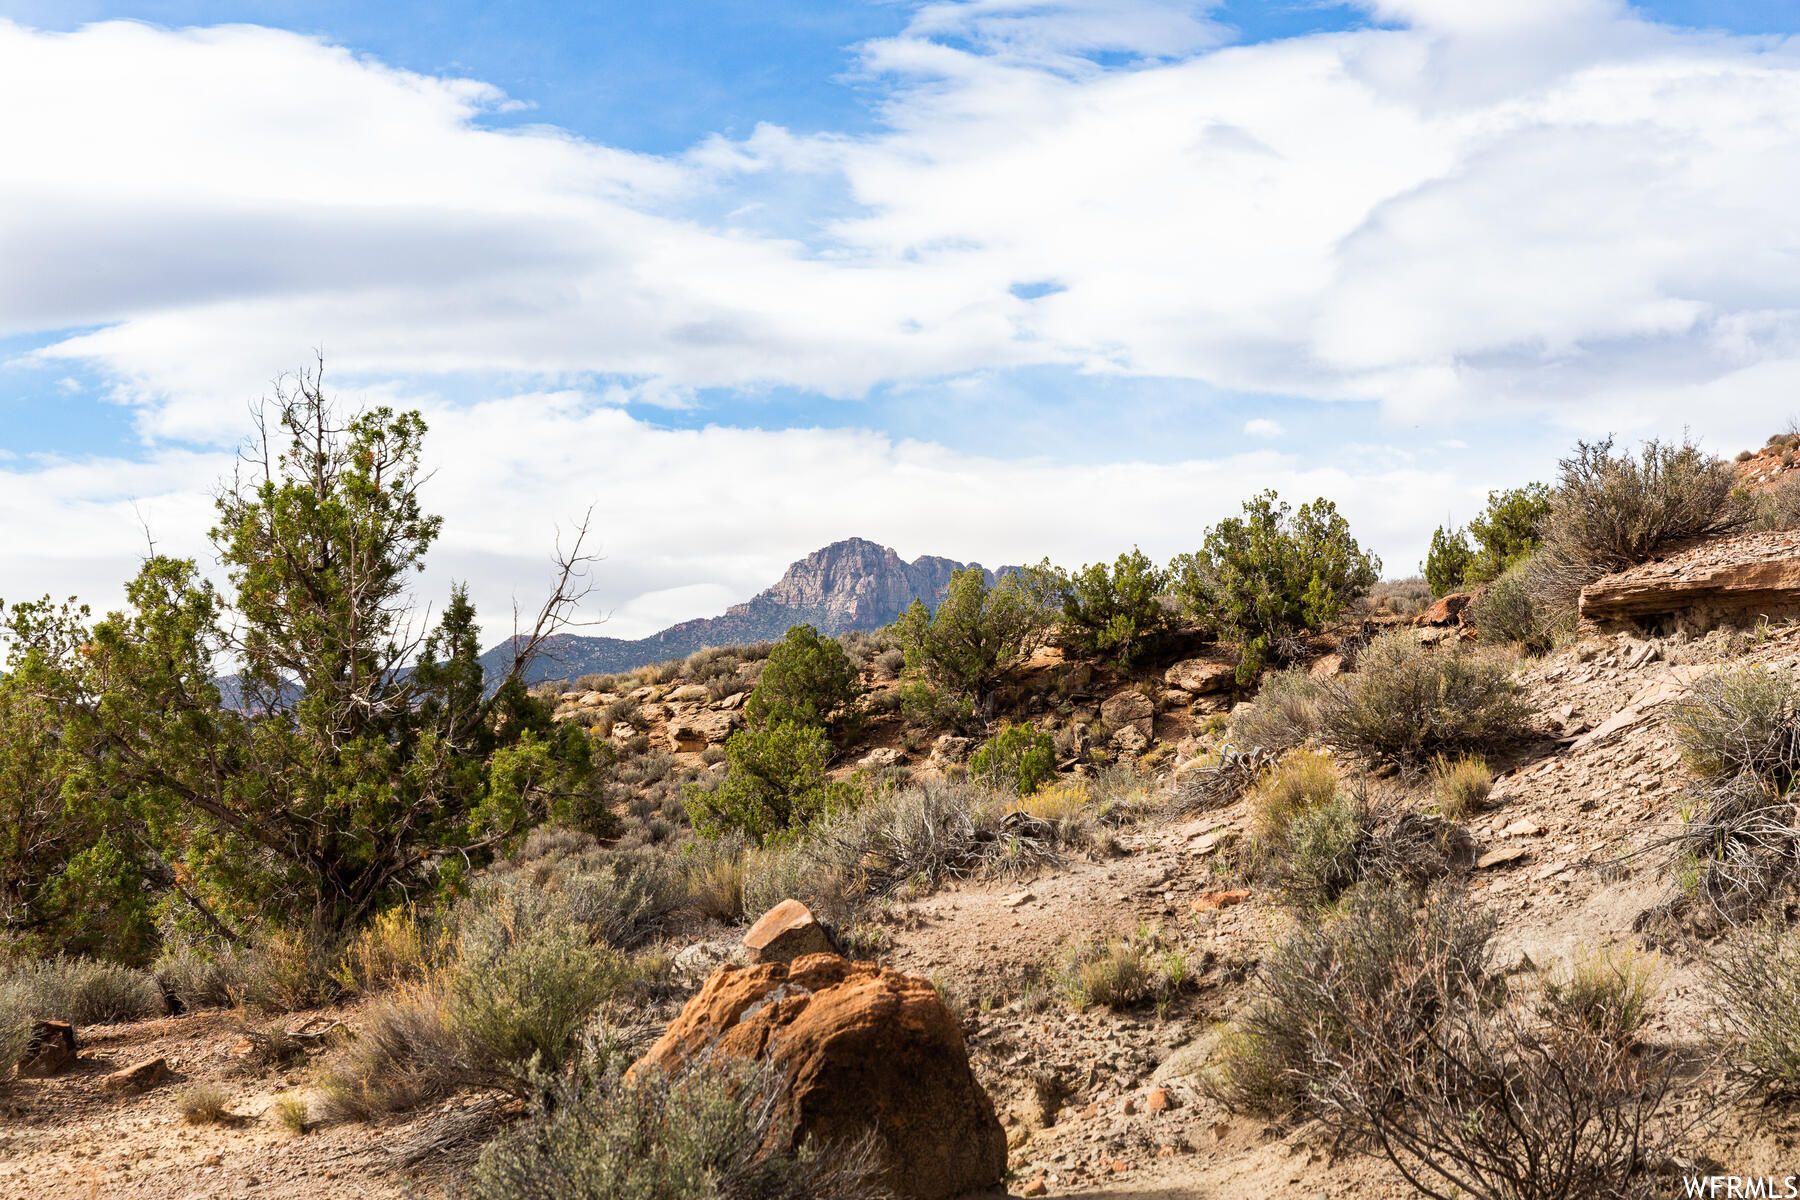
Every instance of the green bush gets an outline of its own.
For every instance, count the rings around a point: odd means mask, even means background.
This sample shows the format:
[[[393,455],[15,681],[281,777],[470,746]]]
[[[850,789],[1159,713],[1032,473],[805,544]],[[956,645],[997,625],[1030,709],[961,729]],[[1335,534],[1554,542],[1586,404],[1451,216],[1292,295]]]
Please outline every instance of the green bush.
[[[1520,488],[1489,491],[1486,512],[1470,522],[1468,530],[1477,547],[1466,567],[1460,584],[1465,589],[1476,587],[1493,579],[1529,558],[1542,541],[1542,528],[1550,513],[1550,489],[1541,483],[1532,483]]]
[[[163,991],[148,972],[99,961],[61,956],[47,959],[18,961],[0,972],[0,1011],[22,1012],[29,1020],[52,1019],[83,1025],[135,1020],[162,1015],[167,1011]]]
[[[767,727],[785,723],[822,728],[831,727],[835,715],[852,704],[859,692],[858,670],[838,641],[821,636],[813,626],[803,624],[790,627],[785,637],[769,655],[758,682],[745,702],[746,719],[754,726]]]
[[[1135,547],[1131,552],[1120,554],[1110,570],[1105,563],[1088,564],[1068,576],[1063,593],[1058,633],[1063,643],[1088,656],[1110,656],[1122,665],[1128,664],[1150,648],[1172,628],[1172,614],[1160,599],[1171,577]]]
[[[848,784],[830,782],[825,770],[831,751],[821,731],[785,722],[768,728],[739,730],[726,743],[728,769],[723,780],[710,791],[699,785],[689,786],[684,804],[696,830],[705,837],[717,837],[736,830],[758,845],[808,825],[835,808],[849,803],[855,792]]]
[[[703,1056],[673,1076],[650,1070],[627,1079],[603,1057],[567,1081],[558,1081],[535,1105],[523,1129],[503,1135],[484,1150],[474,1174],[473,1189],[478,1200],[885,1200],[873,1141],[788,1151],[794,1133],[777,1119],[781,1077],[766,1066],[721,1056]]]
[[[907,668],[933,687],[966,696],[980,708],[998,685],[1042,646],[1054,622],[1054,586],[1035,571],[1012,572],[991,588],[980,568],[957,570],[935,612],[916,600],[892,626],[893,637],[904,653]]]
[[[1638,455],[1614,454],[1610,438],[1597,442],[1579,442],[1573,454],[1560,462],[1560,480],[1541,526],[1545,547],[1556,560],[1599,573],[1618,570],[1647,560],[1660,550],[1686,540],[1721,535],[1744,527],[1755,518],[1750,504],[1738,493],[1733,466],[1703,451],[1685,438],[1679,444],[1652,439],[1644,443]]]
[[[1492,748],[1525,735],[1527,712],[1512,676],[1513,660],[1495,652],[1428,648],[1403,631],[1378,637],[1359,657],[1356,672],[1321,685],[1319,708],[1321,729],[1334,743],[1368,756],[1413,767],[1423,767],[1435,756]]]
[[[523,1095],[529,1082],[529,1069],[556,1072],[574,1047],[576,1034],[601,1003],[638,977],[631,963],[613,948],[596,942],[587,929],[575,921],[567,903],[519,881],[494,890],[462,924],[457,940],[458,959],[444,981],[445,1015],[477,1069]]]
[[[1055,746],[1053,736],[1029,724],[1014,725],[1004,721],[1000,729],[975,752],[970,761],[970,778],[1023,795],[1030,793],[1055,776]]]
[[[1318,628],[1338,615],[1346,604],[1366,593],[1380,579],[1380,560],[1361,550],[1332,502],[1320,498],[1293,511],[1270,490],[1244,503],[1244,516],[1223,521],[1207,531],[1203,551],[1176,559],[1174,593],[1196,617],[1213,624],[1243,644],[1238,682],[1248,685],[1267,658],[1281,650],[1283,641]]]
[[[1473,557],[1467,537],[1462,529],[1446,529],[1440,525],[1434,532],[1427,557],[1421,568],[1433,596],[1438,597],[1461,590],[1464,584],[1464,578]]]

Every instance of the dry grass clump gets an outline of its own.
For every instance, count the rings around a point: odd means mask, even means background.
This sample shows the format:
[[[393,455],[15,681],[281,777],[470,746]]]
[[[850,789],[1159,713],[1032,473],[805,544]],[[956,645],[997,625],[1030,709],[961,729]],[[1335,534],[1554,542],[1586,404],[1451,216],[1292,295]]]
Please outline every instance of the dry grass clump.
[[[167,946],[150,969],[174,1011],[185,1012],[202,1008],[229,1007],[239,1002],[244,992],[242,965],[231,947],[203,947],[184,943]]]
[[[1095,1006],[1123,1009],[1154,1000],[1160,1007],[1176,994],[1191,977],[1186,954],[1166,939],[1159,927],[1143,925],[1129,935],[1081,942],[1066,948],[1054,975],[1058,989],[1073,1009],[1082,1010]]]
[[[1608,950],[1589,950],[1579,955],[1559,970],[1541,973],[1540,981],[1544,1001],[1560,1024],[1581,1024],[1596,1033],[1626,1044],[1634,1041],[1649,1015],[1658,987],[1660,959],[1627,946]]]
[[[0,986],[0,1090],[5,1089],[12,1080],[16,1067],[30,1047],[32,1020],[22,1006]]]
[[[415,909],[405,905],[381,913],[350,941],[334,973],[347,991],[362,994],[391,989],[423,978],[442,949],[442,937],[433,935],[421,922]]]
[[[1440,812],[1445,818],[1454,821],[1466,821],[1479,812],[1485,804],[1492,790],[1493,775],[1485,760],[1477,756],[1452,757],[1440,755],[1433,760],[1430,778],[1431,791]]]
[[[1336,767],[1328,755],[1311,751],[1295,751],[1282,758],[1255,786],[1250,801],[1253,826],[1258,836],[1265,839],[1278,840],[1284,837],[1293,821],[1308,810],[1328,802],[1337,795],[1339,783]]]
[[[176,1095],[176,1107],[186,1124],[216,1124],[231,1118],[228,1107],[229,1098],[225,1090],[215,1084],[202,1082],[184,1088]]]
[[[1486,749],[1523,737],[1528,716],[1512,674],[1516,662],[1511,656],[1491,650],[1438,649],[1423,645],[1403,632],[1379,636],[1360,656],[1356,672],[1321,684],[1318,712],[1320,730],[1335,744],[1373,758],[1410,767],[1424,767],[1434,756]]]
[[[880,1180],[882,1162],[873,1137],[851,1145],[786,1149],[794,1138],[778,1117],[779,1076],[762,1065],[705,1055],[674,1075],[651,1071],[627,1080],[614,1064],[591,1063],[536,1102],[524,1128],[495,1140],[483,1152],[472,1182],[478,1200],[598,1200],[617,1197],[633,1200],[889,1200]]]
[[[1772,1097],[1800,1099],[1800,929],[1772,916],[1737,929],[1702,958],[1714,1005],[1715,1033],[1725,1051],[1729,1065]]]
[[[283,1096],[274,1101],[270,1109],[271,1114],[277,1123],[295,1135],[302,1135],[309,1131],[311,1119],[310,1108],[306,1100],[298,1096]]]

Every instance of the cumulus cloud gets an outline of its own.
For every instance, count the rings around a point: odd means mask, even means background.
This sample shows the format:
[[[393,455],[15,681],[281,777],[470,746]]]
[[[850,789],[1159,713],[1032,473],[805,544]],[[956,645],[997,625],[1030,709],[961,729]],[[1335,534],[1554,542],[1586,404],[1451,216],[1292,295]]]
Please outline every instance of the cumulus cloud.
[[[1800,223],[1787,199],[1800,181],[1800,44],[1659,28],[1612,0],[1367,0],[1383,27],[1229,47],[1200,3],[977,0],[919,5],[904,33],[861,48],[863,78],[883,97],[874,133],[806,136],[769,126],[666,158],[624,152],[548,127],[493,129],[484,118],[510,101],[487,83],[407,73],[309,37],[247,26],[175,31],[119,22],[56,35],[1,22],[0,336],[49,341],[29,358],[48,374],[98,377],[136,414],[147,448],[138,462],[9,460],[0,472],[0,512],[19,535],[0,554],[0,579],[87,580],[137,547],[146,507],[174,541],[205,528],[204,469],[242,428],[243,402],[315,344],[365,396],[428,397],[452,535],[442,557],[495,600],[530,581],[518,548],[543,541],[547,517],[601,501],[621,622],[655,622],[767,583],[793,554],[847,533],[886,539],[908,554],[1098,557],[1129,540],[1175,548],[1255,486],[1337,495],[1383,545],[1412,555],[1447,494],[1512,481],[1397,464],[1309,471],[1269,454],[1165,465],[1014,463],[861,432],[730,429],[757,418],[740,406],[703,431],[657,430],[618,405],[696,406],[710,393],[785,387],[849,406],[874,387],[924,386],[1018,368],[1178,381],[1302,402],[1356,402],[1447,444],[1473,420],[1513,417],[1581,432],[1660,432],[1693,423],[1721,448],[1786,416],[1800,373]],[[500,379],[531,398],[472,405],[430,400],[431,381]],[[1336,447],[1294,444],[1308,462],[1344,462]]]
[[[1275,438],[1283,436],[1287,430],[1278,422],[1267,418],[1253,418],[1244,424],[1244,433],[1251,436],[1262,438]]]

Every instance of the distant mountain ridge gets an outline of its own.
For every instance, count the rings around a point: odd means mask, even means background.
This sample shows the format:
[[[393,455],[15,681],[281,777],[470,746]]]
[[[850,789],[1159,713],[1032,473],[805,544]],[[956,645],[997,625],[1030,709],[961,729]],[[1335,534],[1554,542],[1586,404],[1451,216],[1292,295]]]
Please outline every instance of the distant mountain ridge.
[[[703,649],[777,639],[793,624],[810,624],[827,634],[876,629],[890,623],[917,598],[934,608],[955,571],[974,566],[993,578],[985,568],[935,556],[922,556],[908,563],[892,549],[861,538],[849,538],[823,547],[792,564],[777,583],[746,602],[729,607],[723,615],[680,622],[646,638],[632,640],[564,634],[549,638],[527,673],[527,680],[570,679],[589,673],[614,673],[687,655]],[[481,661],[491,680],[510,667],[511,639],[485,652]]]

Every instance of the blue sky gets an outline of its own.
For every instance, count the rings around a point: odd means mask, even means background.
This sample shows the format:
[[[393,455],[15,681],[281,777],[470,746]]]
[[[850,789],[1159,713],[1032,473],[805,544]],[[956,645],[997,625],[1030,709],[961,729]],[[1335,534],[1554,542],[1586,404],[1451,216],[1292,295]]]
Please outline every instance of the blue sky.
[[[619,634],[636,634],[740,600],[823,540],[852,535],[987,562],[1177,552],[1258,487],[1334,496],[1396,575],[1413,567],[1435,523],[1467,519],[1487,488],[1545,476],[1576,436],[1695,433],[1726,454],[1784,424],[1800,374],[1799,230],[1788,210],[1800,144],[1800,10],[1745,0],[1358,1],[996,0],[569,4],[0,0],[0,278],[0,520],[26,533],[0,552],[0,597],[75,591],[109,604],[150,526],[164,546],[203,555],[206,496],[259,393],[321,346],[346,397],[424,407],[449,531],[427,590],[467,577],[489,613],[533,592],[556,525],[595,504],[607,553],[601,596]]]

